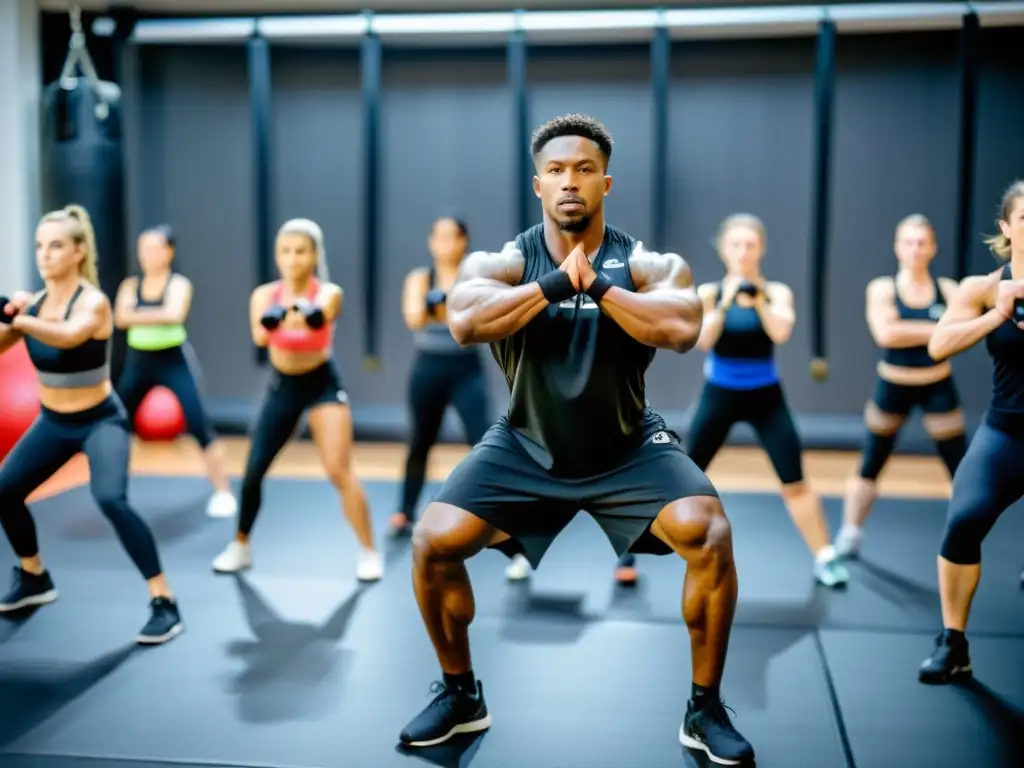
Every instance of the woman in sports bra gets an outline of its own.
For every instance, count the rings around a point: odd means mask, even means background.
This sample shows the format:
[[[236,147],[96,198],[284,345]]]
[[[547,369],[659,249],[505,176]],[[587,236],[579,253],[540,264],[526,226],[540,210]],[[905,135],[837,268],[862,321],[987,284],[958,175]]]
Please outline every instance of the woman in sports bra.
[[[411,431],[399,510],[391,519],[391,533],[396,534],[407,532],[414,520],[417,504],[424,484],[429,453],[436,441],[446,409],[451,404],[461,421],[467,442],[472,445],[479,441],[491,424],[486,377],[477,347],[461,347],[452,337],[447,324],[445,305],[446,295],[455,280],[459,265],[467,250],[469,231],[463,222],[448,216],[435,220],[428,240],[433,266],[411,271],[404,282],[402,310],[406,326],[412,331],[416,353],[410,372],[408,396]]]
[[[760,268],[767,240],[764,225],[755,215],[733,214],[721,224],[717,239],[718,250],[727,270],[722,282],[700,285],[697,292],[704,302],[704,323],[697,346],[708,353],[704,366],[705,384],[689,428],[687,453],[700,468],[706,471],[736,422],[750,423],[780,479],[782,497],[792,519],[814,557],[813,573],[817,581],[827,587],[842,587],[850,576],[832,547],[821,499],[804,479],[801,442],[781,384],[774,357],[775,348],[789,341],[795,322],[792,291],[784,284],[765,280]]]
[[[875,500],[877,479],[892,451],[900,429],[912,410],[918,407],[924,412],[923,423],[952,479],[966,450],[963,416],[949,361],[935,361],[928,353],[929,339],[956,290],[955,280],[932,277],[929,266],[937,250],[934,230],[926,217],[915,213],[897,224],[894,248],[900,266],[895,277],[883,276],[870,281],[867,290],[867,322],[873,338],[882,351],[882,358],[878,363],[874,397],[865,405],[864,417],[867,434],[859,473],[848,482],[844,506],[844,521],[834,545],[840,556],[853,557],[859,553],[863,527]]]
[[[224,452],[203,405],[198,384],[198,361],[188,340],[185,325],[192,299],[193,287],[189,279],[172,271],[175,237],[169,226],[164,225],[141,233],[138,242],[138,255],[142,276],[124,279],[115,298],[114,322],[116,327],[127,331],[128,352],[117,390],[132,423],[138,408],[147,394],[156,386],[164,386],[173,393],[181,406],[189,433],[203,450],[209,477],[215,491],[207,504],[207,514],[212,517],[232,517],[238,512],[224,465]]]
[[[990,249],[1005,264],[989,274],[964,278],[930,339],[928,350],[937,361],[961,353],[983,340],[992,362],[992,383],[990,401],[983,422],[974,434],[968,450],[956,472],[937,564],[942,626],[931,655],[918,668],[920,682],[939,685],[973,675],[966,633],[972,602],[980,581],[983,542],[1004,511],[1024,497],[1024,296],[1024,180],[1017,180],[1004,193],[997,218],[999,233],[986,241]],[[993,674],[1000,674],[1000,668],[993,666]]]
[[[329,282],[321,227],[307,219],[293,219],[281,226],[276,239],[275,256],[281,279],[255,288],[250,299],[251,336],[256,346],[267,349],[272,371],[269,386],[250,434],[251,443],[241,486],[237,534],[212,564],[215,572],[234,573],[252,567],[250,536],[262,501],[262,484],[270,465],[291,437],[302,415],[308,411],[308,424],[329,479],[340,493],[343,510],[361,545],[356,571],[359,581],[377,581],[383,576],[383,561],[374,544],[371,521],[366,495],[352,467],[353,429],[349,402],[333,358],[333,327],[342,310],[343,293],[341,287]]]
[[[0,612],[11,612],[56,601],[57,589],[41,558],[35,524],[25,502],[30,494],[80,451],[88,457],[91,494],[149,587],[151,616],[137,637],[137,643],[151,645],[167,642],[183,630],[180,613],[162,569],[153,533],[127,500],[130,451],[130,434],[126,413],[110,382],[109,343],[113,330],[111,305],[97,285],[95,236],[86,210],[74,205],[44,215],[36,231],[36,262],[46,288],[34,297],[22,292],[12,300],[0,297],[0,351],[6,351],[22,338],[39,377],[41,414],[0,465],[0,522],[21,564],[15,567],[12,589],[0,599]]]

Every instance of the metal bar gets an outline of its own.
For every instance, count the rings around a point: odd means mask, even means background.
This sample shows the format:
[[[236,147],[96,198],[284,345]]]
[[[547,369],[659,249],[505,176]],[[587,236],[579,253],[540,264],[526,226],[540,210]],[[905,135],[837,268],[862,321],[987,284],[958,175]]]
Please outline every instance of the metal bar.
[[[362,93],[363,103],[364,206],[363,217],[364,281],[364,368],[369,371],[379,370],[380,365],[378,343],[379,330],[378,325],[379,242],[380,114],[380,100],[382,73],[382,48],[380,38],[371,30],[362,38],[361,49]]]
[[[820,382],[828,377],[826,317],[828,249],[832,131],[836,69],[836,47],[837,27],[834,21],[823,21],[820,25],[818,37],[815,75],[814,158],[814,174],[811,192],[812,203],[810,255],[811,261],[812,315],[811,338],[812,349],[811,376]]]
[[[268,41],[254,34],[246,44],[248,75],[250,95],[252,148],[253,154],[253,181],[255,266],[258,285],[274,280],[274,260],[271,230],[270,201],[270,121],[271,71],[269,46]],[[257,363],[264,365],[267,360],[266,349],[256,348]]]
[[[671,41],[667,26],[663,24],[655,30],[650,47],[650,73],[652,93],[652,118],[653,130],[651,156],[652,166],[652,183],[651,230],[652,244],[658,251],[668,248],[669,181],[670,177],[669,166],[670,79]]]
[[[482,39],[499,42],[516,29],[525,30],[530,42],[611,42],[651,38],[662,24],[668,25],[671,38],[706,38],[733,39],[781,36],[815,36],[819,22],[832,20],[840,33],[896,32],[958,28],[961,16],[976,12],[981,26],[1024,26],[1024,2],[948,2],[825,4],[674,9],[661,13],[651,10],[601,11],[553,11],[399,14],[371,17],[361,14],[251,18],[141,20],[133,30],[132,41],[139,44],[200,44],[214,42],[244,42],[256,32],[273,41],[353,41],[366,32],[378,33],[385,42],[397,40],[407,45],[437,37],[448,45],[478,45]]]
[[[955,252],[955,275],[957,280],[961,280],[969,274],[973,239],[973,201],[975,182],[976,129],[977,123],[977,58],[979,31],[979,20],[976,14],[970,13],[963,16],[960,38],[960,74],[961,78],[959,144],[958,186]]]
[[[509,33],[507,47],[507,68],[509,92],[513,103],[514,123],[513,141],[516,173],[517,197],[517,222],[519,231],[525,231],[530,225],[532,204],[531,197],[532,160],[529,146],[531,138],[527,78],[528,49],[525,34],[520,28]]]

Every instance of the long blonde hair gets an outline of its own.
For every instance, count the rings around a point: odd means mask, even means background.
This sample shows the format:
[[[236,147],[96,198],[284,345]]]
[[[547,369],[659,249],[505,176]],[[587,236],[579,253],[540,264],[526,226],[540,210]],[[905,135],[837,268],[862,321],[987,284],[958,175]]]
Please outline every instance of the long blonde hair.
[[[52,222],[59,222],[66,225],[69,236],[75,244],[81,246],[84,252],[84,257],[80,267],[81,276],[89,283],[95,287],[99,287],[98,270],[98,256],[94,229],[89,215],[85,208],[77,204],[69,204],[64,208],[46,213],[40,220],[40,224]]]
[[[1005,191],[1001,201],[997,225],[1000,221],[1008,223],[1015,202],[1024,198],[1024,180],[1016,180]],[[1010,258],[1012,249],[1010,239],[1000,232],[985,239],[985,243],[996,256],[1005,260]]]
[[[298,234],[307,236],[313,244],[317,257],[316,275],[319,281],[325,283],[330,281],[329,271],[324,243],[324,236],[321,227],[315,222],[309,219],[301,218],[297,218],[286,221],[278,230],[278,237],[285,234]]]

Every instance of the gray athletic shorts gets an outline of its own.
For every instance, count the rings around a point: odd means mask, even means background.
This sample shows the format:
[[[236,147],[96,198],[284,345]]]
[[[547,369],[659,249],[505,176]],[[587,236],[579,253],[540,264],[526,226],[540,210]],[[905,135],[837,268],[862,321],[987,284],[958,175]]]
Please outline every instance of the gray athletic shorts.
[[[628,552],[664,555],[672,551],[649,531],[652,522],[666,505],[684,497],[719,496],[712,483],[684,452],[677,437],[659,419],[642,444],[614,468],[589,477],[564,478],[552,475],[531,458],[504,419],[500,419],[452,472],[433,501],[458,507],[475,515],[512,538],[494,546],[507,555],[524,554],[535,569],[556,537],[581,509],[591,515],[601,527],[618,556]]]

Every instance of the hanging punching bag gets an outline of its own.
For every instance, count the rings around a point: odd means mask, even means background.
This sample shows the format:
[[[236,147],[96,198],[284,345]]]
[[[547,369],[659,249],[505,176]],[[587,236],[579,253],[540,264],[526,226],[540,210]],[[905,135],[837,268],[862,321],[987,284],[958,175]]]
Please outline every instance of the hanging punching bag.
[[[124,175],[121,134],[120,90],[116,84],[83,77],[63,77],[45,88],[43,93],[42,182],[44,211],[56,210],[73,203],[81,205],[89,212],[95,230],[100,287],[112,300],[126,273],[127,265],[124,199]],[[122,334],[115,334],[111,361],[115,379],[119,373],[123,356]]]

